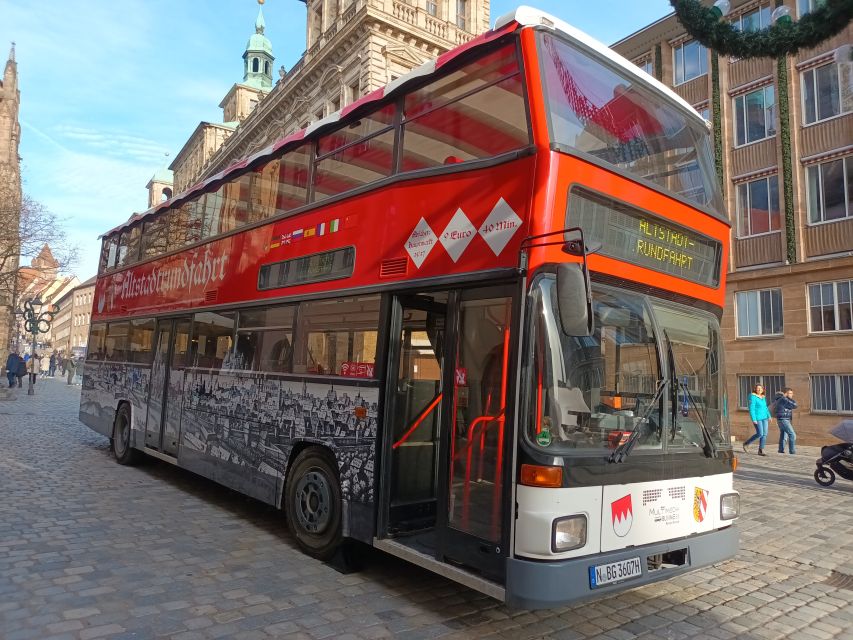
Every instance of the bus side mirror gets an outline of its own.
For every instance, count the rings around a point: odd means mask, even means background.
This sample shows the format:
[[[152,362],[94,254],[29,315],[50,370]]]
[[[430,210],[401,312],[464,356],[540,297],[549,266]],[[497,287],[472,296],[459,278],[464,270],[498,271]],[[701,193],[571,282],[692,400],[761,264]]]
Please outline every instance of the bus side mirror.
[[[557,287],[558,307],[563,333],[570,336],[589,336],[593,333],[592,309],[588,278],[585,270],[578,263],[562,263],[557,268]]]

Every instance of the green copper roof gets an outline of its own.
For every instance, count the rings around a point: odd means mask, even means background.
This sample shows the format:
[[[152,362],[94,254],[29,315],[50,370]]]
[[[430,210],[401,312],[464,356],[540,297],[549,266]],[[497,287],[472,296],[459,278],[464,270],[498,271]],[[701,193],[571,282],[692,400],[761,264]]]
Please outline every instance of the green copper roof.
[[[165,168],[159,168],[154,174],[151,180],[157,182],[168,184],[173,184],[173,176],[172,171]]]
[[[272,45],[268,38],[264,35],[265,27],[265,23],[260,6],[259,11],[255,26],[257,31],[249,38],[245,52],[264,52],[272,56]]]

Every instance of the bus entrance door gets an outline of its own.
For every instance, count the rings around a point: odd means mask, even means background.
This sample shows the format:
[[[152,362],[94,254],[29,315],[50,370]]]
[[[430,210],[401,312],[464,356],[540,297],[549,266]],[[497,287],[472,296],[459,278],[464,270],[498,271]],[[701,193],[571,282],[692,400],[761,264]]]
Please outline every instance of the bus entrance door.
[[[393,346],[395,366],[389,376],[389,423],[391,444],[388,486],[388,531],[392,534],[433,529],[436,523],[438,488],[438,451],[443,398],[442,394],[446,320],[448,295],[446,291],[427,295],[398,297],[395,311],[400,324],[394,334],[399,340]]]
[[[154,359],[152,364],[145,441],[146,447],[157,450],[172,456],[177,457],[181,421],[183,381],[188,347],[191,321],[188,317],[172,320],[160,320],[154,338]]]
[[[384,521],[380,517],[379,538],[394,538],[394,545],[379,545],[396,554],[395,545],[403,545],[440,562],[472,570],[491,580],[502,581],[508,545],[506,529],[506,454],[512,441],[507,406],[510,385],[512,294],[510,287],[486,287],[395,298],[385,420],[387,437],[381,503],[385,506]]]

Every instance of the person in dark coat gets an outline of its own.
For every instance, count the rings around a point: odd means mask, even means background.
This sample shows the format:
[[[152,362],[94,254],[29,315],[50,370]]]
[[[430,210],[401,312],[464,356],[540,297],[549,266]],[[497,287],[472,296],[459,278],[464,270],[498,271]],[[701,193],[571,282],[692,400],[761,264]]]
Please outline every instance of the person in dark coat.
[[[798,406],[797,402],[793,399],[794,393],[790,387],[785,387],[782,391],[777,393],[773,407],[780,433],[778,453],[785,454],[785,442],[787,438],[789,454],[795,454],[795,450],[796,434],[792,424],[793,412]]]
[[[22,386],[22,380],[25,375],[27,375],[27,363],[25,359],[18,355],[18,359],[16,371],[17,381],[17,385],[20,389]]]
[[[6,362],[6,373],[9,384],[9,388],[15,387],[15,380],[17,375],[18,359],[19,357],[17,351],[12,351],[9,355]]]

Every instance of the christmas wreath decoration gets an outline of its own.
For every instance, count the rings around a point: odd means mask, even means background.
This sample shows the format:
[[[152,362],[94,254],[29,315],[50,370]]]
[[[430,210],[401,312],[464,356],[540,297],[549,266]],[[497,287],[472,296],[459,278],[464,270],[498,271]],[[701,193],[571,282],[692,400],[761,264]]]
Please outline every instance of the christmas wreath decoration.
[[[777,57],[795,53],[802,48],[811,48],[844,30],[853,17],[853,0],[825,0],[795,23],[783,9],[772,26],[753,32],[741,32],[727,21],[720,19],[725,11],[718,8],[721,2],[710,8],[703,7],[698,0],[669,0],[679,20],[689,34],[703,45],[723,55],[740,58]],[[778,12],[783,7],[776,7]]]

